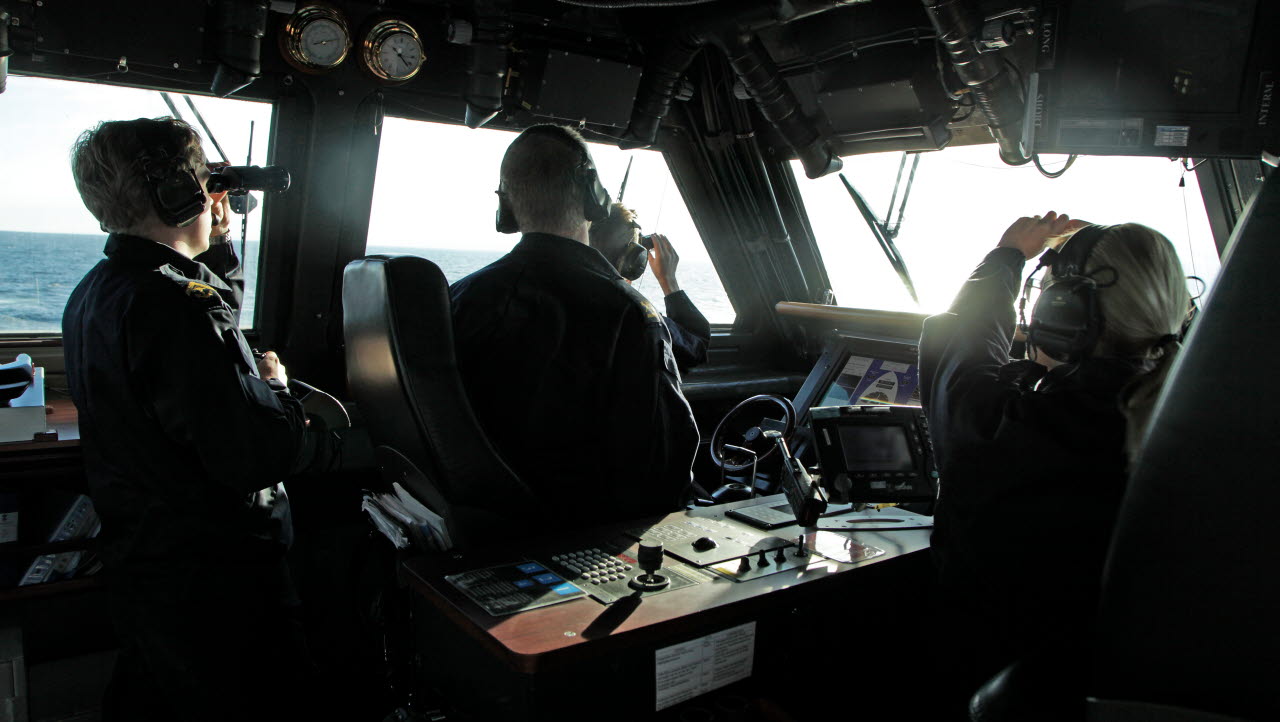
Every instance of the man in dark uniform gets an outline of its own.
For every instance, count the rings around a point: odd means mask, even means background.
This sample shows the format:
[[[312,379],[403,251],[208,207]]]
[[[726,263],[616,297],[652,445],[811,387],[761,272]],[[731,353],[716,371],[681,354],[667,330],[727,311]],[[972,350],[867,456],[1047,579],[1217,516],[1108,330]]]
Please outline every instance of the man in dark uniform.
[[[687,293],[680,289],[676,274],[680,257],[665,235],[655,234],[649,237],[652,242],[652,251],[647,251],[640,243],[640,228],[634,211],[619,203],[615,203],[609,218],[592,225],[590,231],[590,245],[600,251],[625,279],[629,272],[632,276],[628,283],[640,277],[646,266],[651,269],[663,293],[666,312],[664,319],[671,336],[673,351],[681,373],[687,373],[689,369],[706,362],[711,330],[708,321],[692,302]]]
[[[206,193],[207,169],[198,136],[182,121],[141,119],[103,123],[82,135],[73,151],[73,172],[82,200],[109,233],[105,257],[72,292],[63,319],[66,372],[76,407],[91,496],[102,521],[102,553],[110,575],[112,610],[124,649],[105,705],[107,719],[231,719],[288,718],[298,701],[288,698],[306,669],[294,594],[283,560],[293,530],[281,478],[317,458],[300,403],[289,395],[284,365],[270,352],[256,363],[237,325],[242,286],[235,251],[221,237],[230,222],[225,197],[216,201]]]
[[[625,282],[602,255],[588,245],[589,217],[608,213],[609,196],[600,188],[587,146],[575,132],[554,126],[533,126],[514,140],[503,159],[499,189],[501,228],[517,227],[524,235],[509,255],[455,283],[451,290],[459,368],[476,416],[506,462],[550,509],[556,520],[584,524],[669,512],[678,509],[691,480],[690,468],[698,443],[698,430],[684,398],[667,328],[657,310]]]

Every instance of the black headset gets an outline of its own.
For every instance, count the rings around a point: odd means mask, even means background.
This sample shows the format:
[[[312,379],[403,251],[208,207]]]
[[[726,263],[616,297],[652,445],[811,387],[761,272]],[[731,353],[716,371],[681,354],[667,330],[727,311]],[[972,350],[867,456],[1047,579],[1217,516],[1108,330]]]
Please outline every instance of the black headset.
[[[1103,331],[1104,323],[1098,299],[1099,284],[1096,279],[1085,274],[1085,264],[1092,250],[1112,226],[1089,225],[1074,233],[1059,251],[1050,250],[1045,253],[1039,265],[1032,274],[1047,266],[1051,268],[1055,282],[1042,290],[1034,308],[1027,336],[1029,346],[1038,348],[1054,359],[1068,363],[1079,361],[1091,353]],[[1031,286],[1031,278],[1027,279],[1020,307],[1023,311]]]
[[[630,239],[619,254],[616,267],[620,275],[629,280],[634,281],[640,278],[648,267],[650,250],[654,247],[652,237],[648,235],[641,235],[639,241]],[[640,226],[632,221],[631,227],[638,230]]]
[[[196,172],[187,166],[185,159],[173,157],[163,149],[164,135],[158,130],[143,133],[141,139],[143,149],[136,160],[150,187],[153,205],[160,220],[169,226],[184,227],[196,221],[205,208],[206,196]]]
[[[539,135],[556,138],[563,142],[572,146],[579,154],[579,162],[574,171],[574,182],[580,188],[583,198],[583,212],[585,219],[593,223],[605,220],[609,217],[612,205],[612,199],[599,180],[597,172],[589,152],[584,143],[563,127],[551,124],[540,124],[526,129],[516,141],[531,135]],[[499,205],[495,221],[496,229],[502,233],[514,233],[519,231],[518,222],[506,197],[506,193],[501,188],[496,192],[499,198]]]

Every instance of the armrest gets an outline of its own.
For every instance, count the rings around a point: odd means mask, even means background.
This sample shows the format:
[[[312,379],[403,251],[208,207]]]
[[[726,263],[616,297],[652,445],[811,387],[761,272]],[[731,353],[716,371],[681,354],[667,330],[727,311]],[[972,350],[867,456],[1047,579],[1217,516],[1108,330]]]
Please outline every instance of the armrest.
[[[1084,686],[1087,666],[1073,654],[1060,657],[1019,660],[1000,671],[981,687],[970,699],[969,714],[972,722],[1019,722],[1033,719],[1042,722],[1083,722],[1085,715],[1085,701]]]

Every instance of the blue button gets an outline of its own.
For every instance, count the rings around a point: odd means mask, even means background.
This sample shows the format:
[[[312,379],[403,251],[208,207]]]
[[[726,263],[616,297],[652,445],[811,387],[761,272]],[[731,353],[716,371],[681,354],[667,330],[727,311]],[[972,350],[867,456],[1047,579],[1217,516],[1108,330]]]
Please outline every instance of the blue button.
[[[529,588],[535,586],[534,582],[530,580],[526,579],[518,579],[513,582],[516,587],[523,589]]]
[[[562,582],[562,578],[555,574],[549,573],[545,573],[534,576],[533,578],[540,583],[548,585],[555,584]]]
[[[567,596],[579,593],[578,588],[573,585],[568,583],[564,583],[552,589],[553,592],[561,596]]]
[[[517,566],[518,570],[526,574],[533,574],[545,571],[545,568],[540,564],[529,562]]]

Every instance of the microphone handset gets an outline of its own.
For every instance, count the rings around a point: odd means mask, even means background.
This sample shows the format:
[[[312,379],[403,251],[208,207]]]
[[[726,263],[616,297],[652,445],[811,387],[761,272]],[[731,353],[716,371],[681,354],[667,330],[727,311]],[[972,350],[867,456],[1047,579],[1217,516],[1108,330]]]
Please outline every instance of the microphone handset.
[[[776,430],[765,430],[763,435],[776,441],[782,460],[782,488],[798,524],[803,527],[813,527],[827,508],[828,501],[821,487],[810,475],[801,463],[789,452],[784,435]]]

